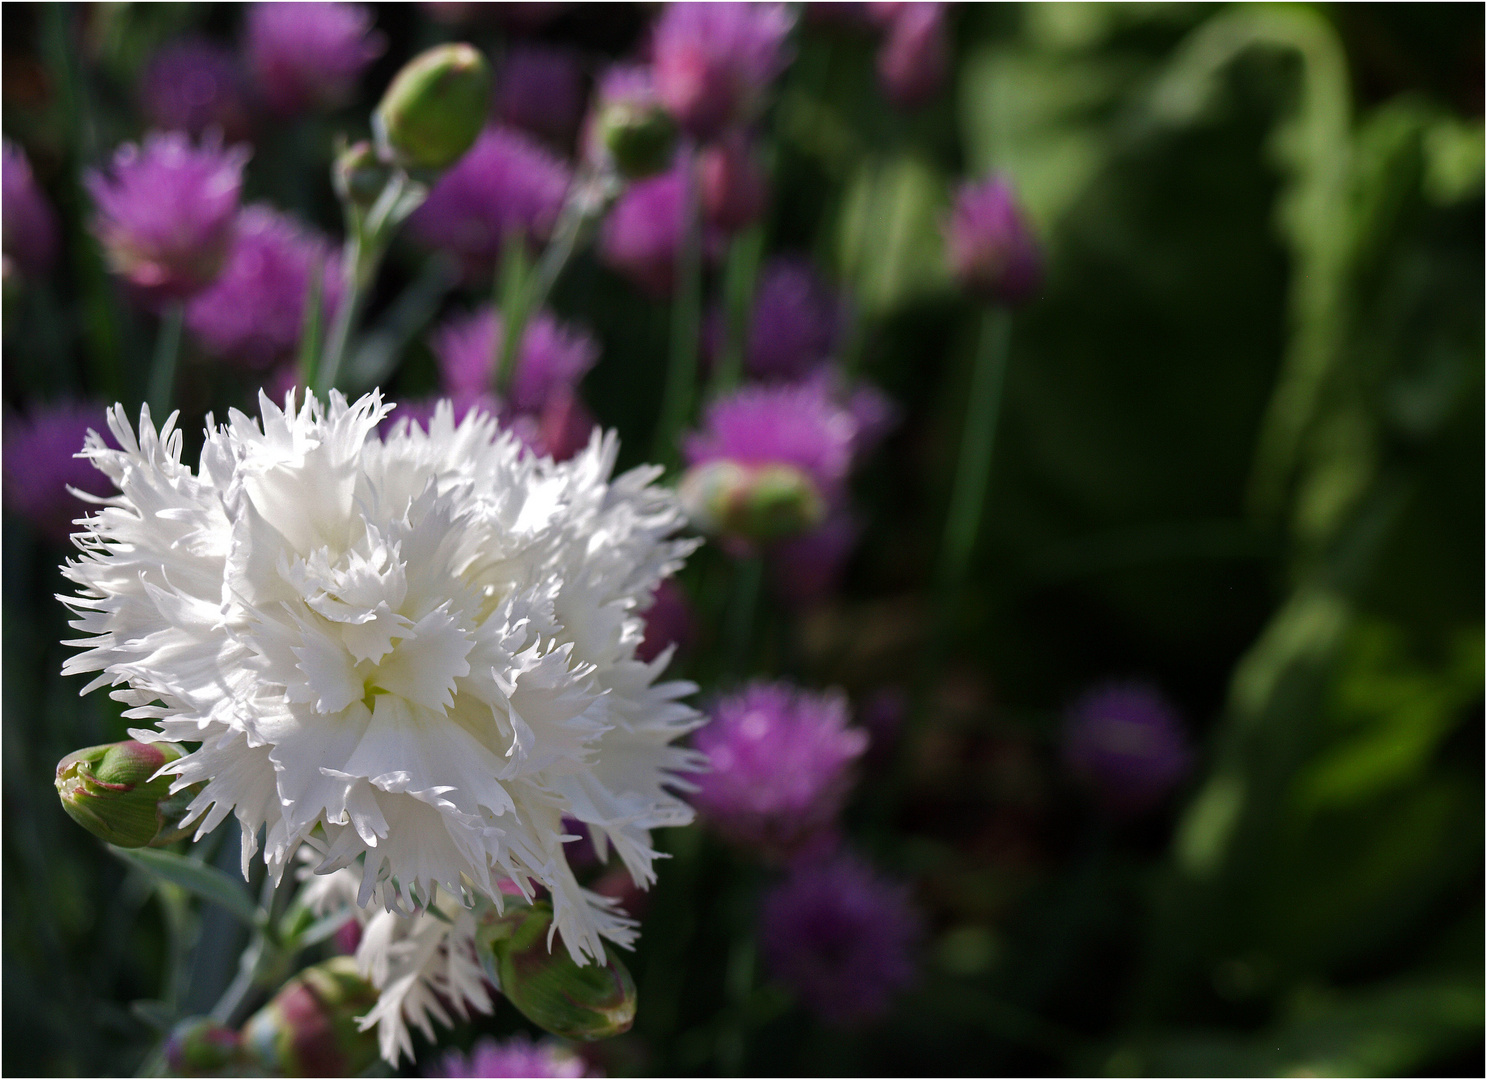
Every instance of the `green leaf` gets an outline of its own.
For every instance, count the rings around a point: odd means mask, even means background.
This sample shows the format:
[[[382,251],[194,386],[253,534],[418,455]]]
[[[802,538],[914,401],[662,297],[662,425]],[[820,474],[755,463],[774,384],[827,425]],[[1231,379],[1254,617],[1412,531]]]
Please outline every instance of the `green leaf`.
[[[244,886],[221,871],[169,851],[154,849],[128,850],[112,847],[113,853],[122,860],[138,868],[157,881],[172,884],[222,907],[250,927],[258,926],[261,916],[259,910]]]

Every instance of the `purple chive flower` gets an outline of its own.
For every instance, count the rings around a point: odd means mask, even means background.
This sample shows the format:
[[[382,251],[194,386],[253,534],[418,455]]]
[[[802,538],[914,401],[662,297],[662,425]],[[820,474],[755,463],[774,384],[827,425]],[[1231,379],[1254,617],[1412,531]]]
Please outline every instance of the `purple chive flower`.
[[[768,180],[754,154],[748,137],[743,132],[731,132],[705,148],[699,157],[698,170],[702,207],[709,223],[725,233],[734,233],[754,223],[763,215],[768,197]]]
[[[509,391],[509,404],[518,412],[539,412],[556,394],[573,390],[599,357],[599,345],[587,331],[561,322],[550,313],[543,310],[528,320],[518,348]],[[488,306],[465,316],[454,318],[435,331],[431,344],[437,359],[444,388],[453,396],[487,393],[493,388],[496,359],[503,328],[500,314]]]
[[[108,431],[103,405],[70,401],[34,408],[28,416],[10,415],[5,422],[3,446],[3,468],[4,502],[11,510],[30,520],[39,532],[50,539],[65,543],[72,530],[72,522],[89,508],[68,490],[69,486],[101,498],[115,493],[112,482],[87,459],[78,457],[90,429],[104,433],[109,445],[115,445]]]
[[[876,61],[879,78],[887,98],[900,108],[909,109],[924,105],[940,93],[947,81],[949,65],[949,45],[945,23],[945,4],[936,2],[914,2],[880,6],[893,9],[886,13],[886,36]]]
[[[137,288],[150,303],[184,299],[198,292],[215,280],[232,245],[243,167],[250,153],[243,146],[224,149],[211,135],[196,146],[182,133],[152,134],[141,145],[125,144],[116,151],[109,174],[90,172],[85,182],[98,210],[93,228],[106,250],[111,268]]]
[[[535,244],[546,240],[561,210],[571,177],[566,165],[522,133],[494,126],[486,129],[472,147],[433,187],[426,201],[409,219],[409,229],[426,245],[448,249],[460,257],[472,277],[487,272],[497,264],[508,236],[520,236]]]
[[[986,300],[1017,306],[1032,299],[1042,286],[1042,257],[1035,238],[1015,198],[1009,180],[996,175],[979,183],[966,183],[958,191],[952,213],[945,229],[948,254],[952,270],[964,288]]]
[[[682,128],[697,138],[712,139],[728,127],[748,119],[769,83],[781,72],[787,60],[784,43],[791,26],[791,16],[783,3],[706,2],[667,4],[656,25],[651,48],[658,95]]]
[[[844,320],[842,299],[829,288],[806,260],[789,256],[772,259],[761,271],[755,291],[751,316],[745,365],[750,375],[765,380],[800,380],[826,363],[838,344]]]
[[[180,130],[198,136],[211,126],[219,127],[228,138],[241,139],[247,135],[250,124],[245,80],[237,55],[230,50],[202,38],[187,37],[165,45],[154,56],[144,71],[139,88],[142,111],[152,126],[164,130]]]
[[[694,636],[695,628],[690,606],[684,591],[674,580],[669,578],[662,581],[655,590],[651,605],[641,613],[646,625],[644,638],[636,650],[637,658],[648,663],[673,643],[680,649],[686,648]]]
[[[445,1054],[430,1076],[458,1078],[576,1078],[588,1075],[583,1059],[552,1043],[534,1043],[524,1035],[518,1035],[502,1042],[486,1037],[477,1041],[468,1056],[453,1050]]]
[[[1180,717],[1157,689],[1136,682],[1107,684],[1088,691],[1069,711],[1063,734],[1063,758],[1068,769],[1093,789],[1101,802],[1115,812],[1136,814],[1155,805],[1186,776],[1193,759]]]
[[[527,131],[561,147],[571,143],[583,114],[585,102],[585,76],[581,58],[572,50],[559,47],[528,44],[514,46],[508,54],[501,72],[496,93],[495,113],[504,124]]]
[[[26,274],[39,276],[45,273],[55,260],[58,242],[58,227],[55,213],[36,183],[29,160],[19,146],[5,138],[0,166],[0,227],[3,231],[3,254]]]
[[[714,402],[707,410],[705,429],[686,438],[683,448],[689,465],[695,466],[722,459],[746,466],[785,464],[799,470],[814,483],[817,491],[830,506],[841,500],[858,436],[857,424],[850,412],[835,403],[821,382],[792,385],[748,386]]]
[[[333,109],[348,102],[363,70],[386,48],[383,36],[372,30],[373,17],[364,5],[348,3],[288,2],[254,4],[248,9],[245,35],[247,60],[262,98],[272,111],[286,117],[314,109]]]
[[[207,351],[230,364],[263,371],[295,354],[303,328],[312,272],[319,265],[322,275],[322,326],[327,325],[340,302],[343,289],[339,256],[325,237],[265,205],[246,207],[239,216],[236,240],[222,273],[214,285],[187,303],[186,324]]]
[[[668,297],[675,285],[676,264],[684,231],[684,177],[677,168],[630,184],[615,203],[604,222],[600,236],[600,253],[608,264],[657,297]]]
[[[773,975],[793,989],[807,1007],[832,1026],[851,1027],[886,1014],[895,994],[912,982],[916,971],[915,955],[922,927],[906,887],[877,875],[870,866],[851,854],[841,853],[826,862],[799,862],[787,878],[768,893],[762,902],[760,940],[765,960]]]
[[[867,733],[849,726],[848,703],[840,692],[820,694],[799,690],[785,683],[752,683],[737,694],[718,700],[712,708],[712,721],[694,735],[694,747],[708,757],[711,770],[695,778],[699,789],[692,799],[702,814],[730,841],[778,857],[787,857],[833,826],[850,790],[852,765],[868,746]]]
[[[775,593],[781,601],[792,607],[808,606],[825,599],[836,589],[861,532],[860,526],[846,508],[835,510],[820,526],[800,535],[779,541],[767,552],[767,563]]]

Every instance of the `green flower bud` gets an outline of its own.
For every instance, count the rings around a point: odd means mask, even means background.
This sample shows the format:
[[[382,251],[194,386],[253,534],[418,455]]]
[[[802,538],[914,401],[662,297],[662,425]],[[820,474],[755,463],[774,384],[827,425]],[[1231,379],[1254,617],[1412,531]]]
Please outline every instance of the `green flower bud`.
[[[591,962],[580,968],[560,942],[548,943],[553,914],[549,903],[539,902],[486,923],[477,932],[477,951],[488,974],[511,1003],[528,1019],[550,1033],[572,1040],[591,1041],[617,1036],[630,1028],[635,1017],[637,992],[631,974],[615,956],[609,955],[604,963]]]
[[[284,1076],[357,1076],[379,1056],[375,1030],[361,1031],[356,1021],[376,1004],[378,992],[360,976],[354,958],[341,956],[303,970],[280,989],[273,999],[249,1019],[242,1029],[243,1044],[248,1054],[267,1071]]]
[[[383,155],[403,166],[438,170],[453,164],[471,147],[485,124],[491,92],[491,70],[483,55],[470,44],[448,44],[425,51],[405,65],[393,80],[374,113],[373,126]]]
[[[677,131],[674,121],[657,103],[642,104],[626,101],[616,101],[605,107],[598,117],[597,126],[599,140],[620,174],[628,179],[639,179],[659,173],[670,165],[676,145]]]
[[[826,514],[826,504],[810,478],[797,468],[781,463],[750,467],[729,460],[715,460],[693,467],[684,475],[677,491],[690,520],[698,529],[711,534],[737,538],[754,543],[767,543],[800,534],[820,524]]]
[[[55,784],[65,810],[74,821],[101,839],[117,846],[133,848],[170,843],[190,831],[181,829],[180,820],[200,785],[170,795],[169,788],[174,778],[169,775],[151,779],[162,766],[183,757],[182,750],[171,744],[129,741],[79,750],[62,759],[57,766]]]
[[[363,209],[370,208],[381,194],[391,176],[392,170],[379,156],[370,142],[361,141],[353,145],[341,148],[333,165],[333,185],[340,199]]]
[[[163,1050],[166,1064],[171,1075],[186,1077],[249,1075],[238,1033],[205,1017],[195,1017],[179,1022],[166,1039]]]
[[[756,469],[752,482],[739,507],[739,533],[758,542],[767,542],[797,535],[818,525],[824,520],[826,509],[824,501],[810,479],[798,469],[785,464],[772,464]]]

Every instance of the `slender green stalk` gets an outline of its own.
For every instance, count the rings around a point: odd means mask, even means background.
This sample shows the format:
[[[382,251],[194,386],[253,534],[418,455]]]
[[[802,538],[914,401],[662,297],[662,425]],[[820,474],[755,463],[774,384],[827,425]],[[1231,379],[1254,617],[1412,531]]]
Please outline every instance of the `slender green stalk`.
[[[501,333],[496,340],[493,373],[493,389],[498,396],[506,393],[514,376],[520,346],[531,310],[528,306],[530,269],[525,237],[513,232],[506,239],[494,285],[494,303],[501,315]]]
[[[949,606],[961,590],[982,519],[1009,354],[1010,332],[1010,313],[1002,306],[993,306],[984,314],[969,395],[969,400],[946,523],[940,562],[941,606]],[[940,618],[946,619],[949,612],[942,612]]]
[[[305,386],[313,386],[318,378],[323,352],[323,263],[317,260],[312,268],[308,288],[302,325],[298,364],[299,372]]]
[[[749,322],[764,238],[763,226],[757,224],[742,232],[730,245],[724,272],[725,331],[723,348],[709,388],[708,398],[715,398],[736,386],[742,378],[744,359],[748,348]]]
[[[676,294],[672,307],[672,329],[669,362],[652,458],[674,465],[678,456],[678,442],[691,414],[696,387],[702,292],[701,210],[695,149],[688,145],[680,152],[683,175],[683,237],[676,268]]]
[[[165,311],[161,318],[148,384],[147,399],[157,423],[167,416],[171,408],[179,356],[185,305],[178,301],[172,303]]]
[[[365,276],[360,265],[364,258],[365,246],[361,234],[354,232],[347,237],[342,253],[343,294],[329,333],[312,388],[321,398],[335,385],[353,327],[358,319],[362,298],[361,280]]]
[[[727,663],[727,674],[731,677],[743,674],[752,640],[763,576],[763,555],[753,554],[737,563],[734,570],[728,616],[726,646],[724,653]]]

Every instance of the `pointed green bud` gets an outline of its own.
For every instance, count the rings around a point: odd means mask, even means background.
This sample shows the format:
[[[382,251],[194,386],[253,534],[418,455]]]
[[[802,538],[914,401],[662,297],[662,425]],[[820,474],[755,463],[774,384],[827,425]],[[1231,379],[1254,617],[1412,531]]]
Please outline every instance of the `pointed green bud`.
[[[356,1021],[376,1004],[379,994],[359,973],[354,959],[345,955],[305,969],[281,988],[274,998],[248,1020],[241,1032],[246,1052],[269,1073],[286,1076],[355,1076],[367,1068],[379,1056],[375,1030],[361,1031]]]
[[[797,535],[818,525],[825,519],[826,505],[811,479],[796,467],[780,463],[749,467],[729,460],[715,460],[693,467],[683,476],[677,492],[692,523],[703,532],[763,544]]]
[[[543,901],[528,907],[509,909],[506,915],[485,923],[477,933],[477,951],[488,974],[511,1003],[527,1018],[551,1034],[578,1041],[593,1041],[620,1035],[631,1027],[635,1016],[637,995],[632,976],[618,958],[611,955],[602,963],[576,964],[562,943],[555,940],[548,946],[553,914],[550,905]]]
[[[164,1042],[163,1053],[170,1076],[200,1077],[250,1074],[238,1033],[206,1017],[194,1017],[178,1023]]]
[[[486,122],[491,92],[491,69],[482,54],[470,44],[448,44],[425,51],[405,65],[389,86],[372,118],[379,148],[386,158],[406,167],[438,170],[452,165],[472,146]]]
[[[604,106],[597,120],[598,137],[619,173],[628,179],[640,179],[662,172],[670,165],[675,151],[677,131],[674,121],[657,102],[641,103],[620,100]]]
[[[370,142],[364,140],[348,147],[343,146],[339,151],[333,166],[333,185],[339,198],[344,202],[365,209],[370,208],[384,190],[392,174],[392,168],[381,159]]]
[[[200,785],[171,795],[169,789],[174,777],[167,775],[152,779],[161,767],[184,756],[180,748],[168,743],[142,743],[133,740],[79,750],[62,759],[57,766],[55,784],[64,809],[74,821],[102,840],[120,847],[134,848],[173,842],[190,832],[180,827],[180,820]]]

